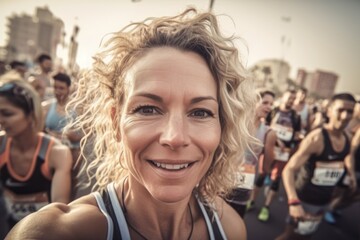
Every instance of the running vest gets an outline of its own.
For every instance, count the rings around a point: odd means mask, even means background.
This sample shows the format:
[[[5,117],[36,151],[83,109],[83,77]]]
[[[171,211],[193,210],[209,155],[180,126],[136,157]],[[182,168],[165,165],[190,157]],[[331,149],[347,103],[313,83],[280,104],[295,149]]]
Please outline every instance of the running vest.
[[[252,190],[254,185],[255,179],[256,167],[258,163],[258,159],[261,154],[262,154],[264,150],[264,146],[260,147],[256,146],[253,153],[252,154],[249,150],[245,152],[245,160],[240,172],[238,174],[239,181],[240,183],[238,187],[244,189]],[[259,141],[265,145],[265,142],[266,136],[270,129],[270,127],[264,124],[266,123],[262,122],[261,122],[259,126],[255,135],[255,136]]]
[[[8,212],[13,220],[18,221],[31,213],[36,211],[50,202],[51,174],[48,170],[48,156],[52,145],[54,141],[54,139],[47,135],[41,133],[38,135],[39,141],[32,162],[32,164],[27,175],[23,177],[16,174],[10,163],[10,148],[12,139],[5,136],[0,147],[0,180],[3,186],[5,200]]]
[[[313,154],[310,158],[300,170],[295,183],[296,188],[299,198],[306,203],[317,205],[324,205],[329,204],[332,199],[333,191],[335,187],[345,172],[344,160],[350,150],[350,141],[344,132],[345,140],[345,145],[342,151],[337,152],[333,149],[328,132],[322,127],[324,150],[319,156]]]
[[[57,102],[53,102],[50,106],[46,117],[45,126],[48,129],[55,132],[62,132],[67,123],[67,118],[64,114],[64,116],[58,114],[56,110]]]
[[[266,121],[276,133],[277,137],[287,146],[285,147],[290,147],[293,142],[295,134],[296,131],[300,131],[301,129],[301,121],[295,110],[291,109],[288,112],[282,111],[277,107],[272,110],[268,115],[266,119]]]
[[[106,218],[108,227],[107,232],[107,240],[130,240],[130,235],[125,216],[118,200],[113,182],[107,186],[107,187],[102,193],[96,192],[92,193],[96,199],[99,208]],[[227,239],[219,218],[216,212],[214,212],[204,205],[198,200],[199,205],[201,209],[207,225],[209,234],[211,240],[218,240]]]

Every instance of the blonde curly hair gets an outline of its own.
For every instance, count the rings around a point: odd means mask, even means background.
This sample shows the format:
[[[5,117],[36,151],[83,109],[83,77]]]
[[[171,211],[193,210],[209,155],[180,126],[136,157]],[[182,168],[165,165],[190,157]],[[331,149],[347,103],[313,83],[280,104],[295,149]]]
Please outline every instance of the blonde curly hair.
[[[124,152],[123,144],[116,135],[119,127],[114,124],[119,122],[127,92],[124,80],[128,70],[150,49],[164,46],[186,51],[195,52],[204,58],[217,83],[220,113],[221,139],[210,168],[195,190],[203,202],[213,202],[216,196],[225,196],[238,184],[236,174],[242,162],[245,149],[249,149],[252,144],[256,143],[256,139],[251,134],[253,127],[254,111],[257,98],[250,76],[239,59],[239,53],[234,44],[235,37],[224,37],[220,32],[217,17],[210,12],[200,13],[195,9],[191,8],[176,16],[172,17],[149,18],[142,22],[132,23],[118,32],[113,33],[108,41],[103,45],[103,49],[94,56],[93,68],[83,75],[79,82],[78,91],[68,105],[68,109],[76,109],[79,117],[68,127],[81,129],[86,135],[81,141],[82,151],[82,156],[87,163],[87,169],[89,177],[95,177],[91,173],[95,172],[96,182],[95,189],[103,189],[109,182],[117,181],[129,175],[129,164]],[[90,143],[92,152],[91,157],[84,151],[84,147]]]

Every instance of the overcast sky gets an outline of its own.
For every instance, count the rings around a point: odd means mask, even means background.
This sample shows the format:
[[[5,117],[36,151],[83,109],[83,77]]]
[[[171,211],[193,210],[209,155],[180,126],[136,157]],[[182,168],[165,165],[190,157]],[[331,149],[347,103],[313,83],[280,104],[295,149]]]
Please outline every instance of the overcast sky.
[[[228,15],[221,17],[222,26],[226,34],[234,34],[243,38],[247,45],[248,51],[243,50],[243,56],[247,66],[251,66],[258,60],[273,58],[283,59],[291,64],[291,77],[294,78],[298,68],[304,68],[309,71],[313,71],[317,69],[333,72],[339,75],[339,80],[336,91],[348,91],[360,95],[360,0],[311,0],[307,1],[299,0],[215,0],[213,11],[217,14],[223,14]],[[190,5],[195,6],[201,10],[208,9],[210,0],[138,0],[134,2],[129,0],[0,0],[0,45],[4,45],[5,41],[4,36],[6,29],[6,18],[13,13],[22,14],[20,13],[34,14],[36,6],[48,6],[54,15],[64,21],[68,42],[75,22],[81,27],[78,37],[79,46],[78,55],[78,62],[81,67],[89,67],[92,61],[91,57],[96,51],[103,36],[111,32],[116,31],[132,21],[139,21],[151,16],[173,15],[180,12]]]

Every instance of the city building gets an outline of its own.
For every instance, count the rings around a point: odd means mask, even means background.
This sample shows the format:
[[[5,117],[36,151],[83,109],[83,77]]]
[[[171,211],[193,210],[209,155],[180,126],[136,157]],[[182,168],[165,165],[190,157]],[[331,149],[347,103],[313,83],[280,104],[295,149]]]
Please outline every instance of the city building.
[[[318,70],[314,72],[307,72],[307,71],[303,69],[299,69],[295,81],[297,85],[307,88],[309,93],[310,94],[314,97],[319,98],[329,98],[334,94],[336,86],[338,79],[338,75],[334,73],[326,71]]]
[[[37,55],[43,53],[50,54],[55,60],[58,44],[62,43],[62,39],[64,34],[64,24],[62,20],[54,16],[52,12],[46,7],[41,8],[37,7],[34,15],[22,14],[21,15],[15,14],[7,18],[8,22],[7,27],[8,27],[7,36],[7,43],[5,47],[6,50],[4,54],[7,62],[14,60],[18,60],[30,62],[33,62]]]
[[[298,69],[296,79],[295,77],[295,82],[298,86],[302,87],[306,87],[305,86],[306,81],[309,76],[309,75],[305,69]]]

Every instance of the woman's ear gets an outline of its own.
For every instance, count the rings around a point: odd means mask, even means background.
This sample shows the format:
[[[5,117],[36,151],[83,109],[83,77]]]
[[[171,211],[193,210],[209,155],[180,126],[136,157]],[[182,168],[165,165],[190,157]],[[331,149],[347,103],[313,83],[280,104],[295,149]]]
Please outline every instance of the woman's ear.
[[[115,139],[119,142],[121,141],[121,137],[119,125],[119,121],[116,107],[112,107],[110,111],[111,111],[110,114],[111,114],[112,124],[115,136]]]

